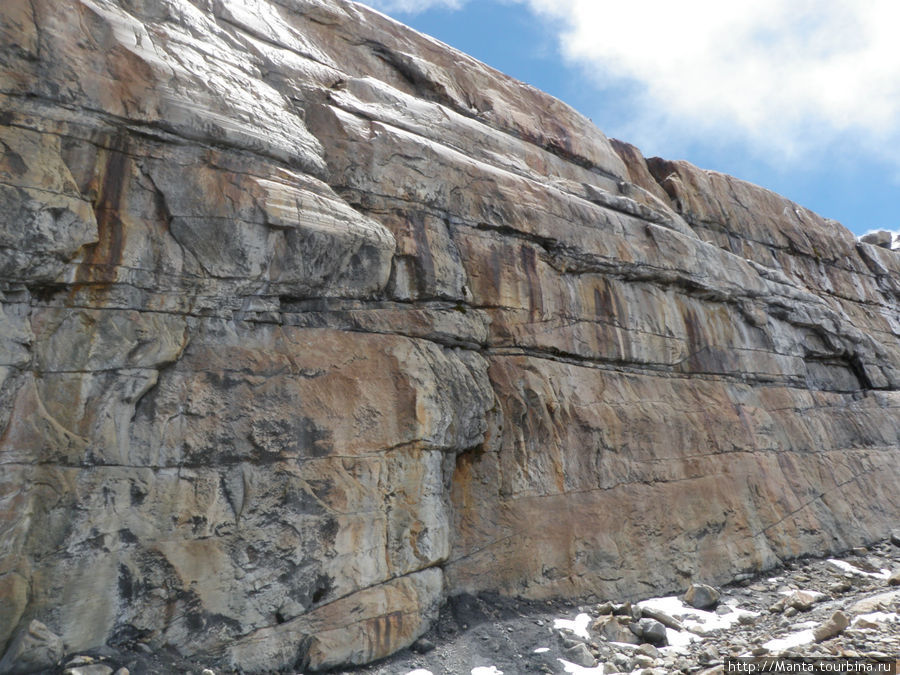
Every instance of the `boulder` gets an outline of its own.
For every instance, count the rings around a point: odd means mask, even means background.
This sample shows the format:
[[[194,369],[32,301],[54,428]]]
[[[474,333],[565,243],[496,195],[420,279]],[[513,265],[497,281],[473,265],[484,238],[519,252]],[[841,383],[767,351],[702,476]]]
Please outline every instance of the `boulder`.
[[[885,230],[876,230],[878,231],[869,232],[859,237],[861,242],[884,248],[890,249],[892,244],[893,234],[892,232]]]
[[[644,618],[632,625],[633,631],[645,642],[657,647],[668,646],[667,631],[665,626],[660,622],[653,619]],[[636,625],[637,630],[633,630]]]
[[[687,591],[683,597],[683,601],[687,604],[698,609],[706,610],[715,608],[719,602],[720,594],[718,590],[706,584],[691,584]]]
[[[814,629],[813,634],[816,642],[822,642],[832,638],[839,634],[850,625],[850,621],[847,615],[841,611],[836,611],[829,619]]]
[[[578,643],[564,651],[564,657],[566,660],[586,668],[592,668],[597,665],[597,660],[591,653],[586,644],[582,643]]]
[[[635,644],[640,644],[641,640],[630,628],[631,622],[630,618],[614,616],[602,617],[591,624],[591,632],[611,642],[617,642]]]
[[[57,665],[64,655],[64,645],[62,639],[41,622],[35,619],[18,631],[8,646],[0,663],[0,672],[15,675],[52,669]]]
[[[824,594],[813,591],[807,591],[800,590],[792,592],[785,601],[786,606],[801,612],[809,611],[815,603],[820,601],[826,597]]]
[[[661,623],[667,627],[679,631],[684,630],[683,623],[662,611],[645,606],[642,606],[642,616],[648,618],[653,619]]]

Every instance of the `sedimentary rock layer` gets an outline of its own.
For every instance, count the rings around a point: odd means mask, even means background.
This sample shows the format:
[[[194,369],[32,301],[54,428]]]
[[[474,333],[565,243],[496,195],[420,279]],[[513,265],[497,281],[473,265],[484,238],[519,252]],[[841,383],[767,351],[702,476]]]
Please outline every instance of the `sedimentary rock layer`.
[[[857,241],[846,229],[762,188],[682,163],[649,158],[606,136],[564,104],[365,8],[342,0],[5,0],[0,7],[0,541],[0,652],[37,619],[70,648],[167,646],[248,671],[367,662],[406,646],[426,629],[447,594],[493,590],[530,597],[584,594],[635,596],[765,568],[787,556],[832,551],[884,536],[900,512],[900,253]]]

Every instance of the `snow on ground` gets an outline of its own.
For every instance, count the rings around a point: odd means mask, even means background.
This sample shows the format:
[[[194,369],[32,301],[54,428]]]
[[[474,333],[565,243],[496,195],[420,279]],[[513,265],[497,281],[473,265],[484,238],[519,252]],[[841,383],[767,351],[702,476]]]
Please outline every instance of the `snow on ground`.
[[[638,606],[654,609],[680,620],[686,629],[682,632],[667,627],[668,647],[662,648],[679,651],[694,641],[702,639],[702,635],[712,631],[728,629],[737,622],[742,615],[757,616],[757,612],[748,611],[725,603],[732,611],[727,614],[721,615],[687,606],[676,595],[639,601]],[[581,612],[574,620],[560,619],[554,620],[554,628],[567,630],[584,639],[589,639],[588,627],[591,622],[591,616]],[[636,646],[624,643],[619,646],[624,648]],[[583,668],[579,673],[596,671]]]
[[[716,630],[726,630],[738,622],[741,616],[759,616],[757,612],[742,609],[727,602],[721,603],[733,610],[726,614],[719,614],[697,609],[684,604],[676,595],[640,601],[638,606],[659,611],[681,621],[686,630],[682,631],[666,628],[669,646],[661,649],[679,651],[694,641],[703,639],[703,635]],[[771,652],[786,650],[810,643],[814,640],[813,629],[817,624],[814,620],[795,624],[795,632],[766,642],[763,646]],[[556,629],[566,629],[578,636],[587,639],[591,616],[581,612],[574,620],[556,619],[553,624]],[[603,675],[603,665],[592,668],[587,668],[562,659],[558,659],[568,674],[575,675]],[[890,575],[887,570],[877,573],[866,572],[844,561],[828,560],[831,564],[846,572],[878,578],[886,578]],[[856,618],[878,623],[900,621],[900,613],[873,612]],[[472,675],[498,675],[494,671],[487,669],[472,671]],[[825,595],[814,591],[803,591],[819,599]],[[613,643],[623,648],[636,648],[633,644]],[[550,650],[539,647],[534,653],[543,653]],[[787,596],[795,591],[781,591]]]
[[[669,646],[663,650],[669,649],[679,651],[694,641],[702,639],[702,635],[715,630],[727,629],[737,622],[742,615],[757,616],[758,613],[736,607],[727,603],[721,603],[733,610],[727,614],[721,615],[711,612],[696,609],[684,604],[676,595],[639,601],[638,606],[657,610],[681,621],[686,631],[677,631],[671,628],[666,628]]]
[[[777,638],[764,643],[762,646],[770,651],[780,651],[811,643],[814,639],[813,629],[811,628],[790,634],[783,638]]]
[[[641,608],[646,607],[660,611],[681,621],[686,629],[701,635],[706,632],[719,629],[727,629],[737,622],[742,615],[757,616],[758,613],[736,607],[725,602],[723,604],[731,609],[729,613],[721,615],[714,612],[696,609],[684,604],[676,595],[666,597],[649,599],[637,603]]]
[[[538,654],[545,653],[550,651],[550,648],[546,647],[540,647],[533,650],[533,653]]]
[[[487,667],[476,667],[471,670],[471,675],[503,675],[503,671],[501,671],[494,666]]]
[[[667,627],[666,630],[668,646],[662,648],[663,651],[668,650],[676,651],[680,653],[685,648],[693,641],[701,640],[701,637],[693,633],[686,631],[678,631]]]
[[[827,562],[842,571],[861,576],[883,579],[888,579],[890,576],[890,570],[884,569],[877,573],[865,571],[855,566],[851,563],[846,561],[834,559],[829,559]]]
[[[431,671],[423,669],[417,669],[410,672],[406,674],[408,675],[434,675]]]
[[[574,620],[558,619],[554,620],[554,629],[564,629],[572,631],[576,636],[589,640],[590,636],[587,629],[591,622],[591,618],[587,613],[579,613]]]
[[[558,660],[562,665],[566,673],[569,673],[573,675],[604,675],[605,671],[605,668],[603,664],[590,668],[578,665],[560,658]]]

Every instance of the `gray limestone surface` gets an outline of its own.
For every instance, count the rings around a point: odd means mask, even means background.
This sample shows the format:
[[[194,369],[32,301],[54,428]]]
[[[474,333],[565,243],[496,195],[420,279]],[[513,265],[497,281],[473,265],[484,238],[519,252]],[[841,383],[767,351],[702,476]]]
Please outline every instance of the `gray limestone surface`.
[[[432,626],[447,599],[486,592],[531,600],[588,595],[635,598],[703,579],[715,585],[801,555],[839,551],[887,537],[900,515],[900,253],[855,239],[845,228],[760,187],[683,163],[643,157],[636,148],[608,138],[569,106],[429,38],[347,0],[3,0],[0,17],[0,658],[45,629],[71,652],[103,648],[166,652],[245,672],[324,669],[379,660],[412,644]]]

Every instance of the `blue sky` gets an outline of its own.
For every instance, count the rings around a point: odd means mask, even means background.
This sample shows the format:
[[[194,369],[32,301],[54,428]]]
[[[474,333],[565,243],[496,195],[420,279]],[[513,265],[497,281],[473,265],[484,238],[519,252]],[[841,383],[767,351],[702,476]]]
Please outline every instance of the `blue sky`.
[[[720,0],[525,0],[369,0],[365,3],[502,71],[554,95],[586,115],[608,135],[636,144],[645,155],[687,160],[703,168],[725,172],[772,189],[860,234],[873,229],[900,230],[900,53],[893,34],[900,21],[900,4],[893,0],[759,0],[724,3]]]

